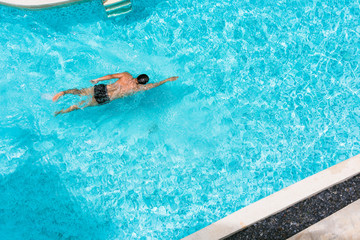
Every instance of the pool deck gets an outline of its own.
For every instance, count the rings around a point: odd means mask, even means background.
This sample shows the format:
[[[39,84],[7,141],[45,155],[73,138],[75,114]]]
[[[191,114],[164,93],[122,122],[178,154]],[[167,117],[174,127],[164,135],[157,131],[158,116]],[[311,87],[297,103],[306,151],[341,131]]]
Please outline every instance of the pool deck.
[[[353,239],[360,239],[360,200],[358,200],[353,203],[335,213],[328,217],[313,225],[292,237],[288,240],[312,240],[321,239],[319,240],[331,239],[335,240],[346,239],[350,240]]]
[[[358,155],[296,183],[248,206],[194,233],[184,238],[184,240],[219,239],[264,239],[264,234],[269,237],[272,233],[272,239],[285,239],[293,236],[308,227],[318,222],[360,198],[360,155]],[[298,214],[302,214],[301,218]]]
[[[0,0],[0,4],[13,7],[24,9],[32,10],[43,9],[60,6],[65,5],[67,5],[77,3],[84,1],[85,0]]]

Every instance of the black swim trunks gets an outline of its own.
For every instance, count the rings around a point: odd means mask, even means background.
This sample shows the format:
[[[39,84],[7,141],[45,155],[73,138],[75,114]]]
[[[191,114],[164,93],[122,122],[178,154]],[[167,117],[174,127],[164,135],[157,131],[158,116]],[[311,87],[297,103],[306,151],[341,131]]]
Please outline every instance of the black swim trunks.
[[[104,104],[110,102],[110,99],[107,92],[107,88],[105,84],[94,85],[94,97],[96,101],[99,105]]]

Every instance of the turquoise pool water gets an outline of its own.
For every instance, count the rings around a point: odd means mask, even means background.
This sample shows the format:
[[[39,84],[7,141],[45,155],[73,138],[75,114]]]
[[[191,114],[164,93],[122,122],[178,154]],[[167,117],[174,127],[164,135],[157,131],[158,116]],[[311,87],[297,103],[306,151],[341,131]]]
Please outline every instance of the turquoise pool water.
[[[133,0],[134,11],[128,15],[113,19],[106,19],[100,2],[94,1],[66,8],[37,12],[27,12],[0,7],[0,110],[0,239],[180,239],[247,205],[306,177],[359,153],[360,91],[359,73],[360,48],[359,1],[299,1],[247,1]],[[74,97],[63,98],[56,105],[50,101],[52,95],[59,91],[75,87],[90,87],[89,80],[110,73],[128,71],[133,74],[147,73],[153,82],[175,75],[180,76],[179,80],[149,91],[96,108],[91,108],[54,118],[52,113],[78,100]]]

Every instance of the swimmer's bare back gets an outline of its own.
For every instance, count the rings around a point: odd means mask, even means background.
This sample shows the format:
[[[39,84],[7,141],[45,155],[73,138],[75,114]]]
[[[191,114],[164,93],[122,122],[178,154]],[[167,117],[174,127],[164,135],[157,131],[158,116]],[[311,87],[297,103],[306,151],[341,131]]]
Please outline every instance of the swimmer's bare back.
[[[178,79],[178,77],[171,77],[159,82],[155,83],[151,83],[147,84],[149,80],[149,76],[142,74],[135,78],[127,72],[122,72],[124,73],[119,73],[107,75],[90,81],[91,83],[96,84],[100,82],[113,79],[117,79],[117,81],[111,84],[106,85],[104,84],[99,84],[89,88],[77,89],[71,89],[57,93],[53,98],[54,103],[62,96],[67,94],[71,94],[81,96],[88,96],[88,100],[81,101],[79,104],[70,106],[69,108],[65,109],[55,112],[55,116],[61,114],[70,112],[75,110],[82,109],[87,107],[100,105],[105,104],[116,99],[128,96],[137,93],[137,92],[149,90],[170,81],[174,81]]]

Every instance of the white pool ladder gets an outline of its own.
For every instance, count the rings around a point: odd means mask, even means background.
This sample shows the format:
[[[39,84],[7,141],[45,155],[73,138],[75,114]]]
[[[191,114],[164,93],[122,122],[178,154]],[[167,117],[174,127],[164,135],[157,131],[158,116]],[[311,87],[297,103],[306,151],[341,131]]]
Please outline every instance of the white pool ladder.
[[[132,5],[130,0],[105,0],[103,3],[104,6],[108,17],[114,17],[120,15],[125,14],[131,11],[132,9]]]

